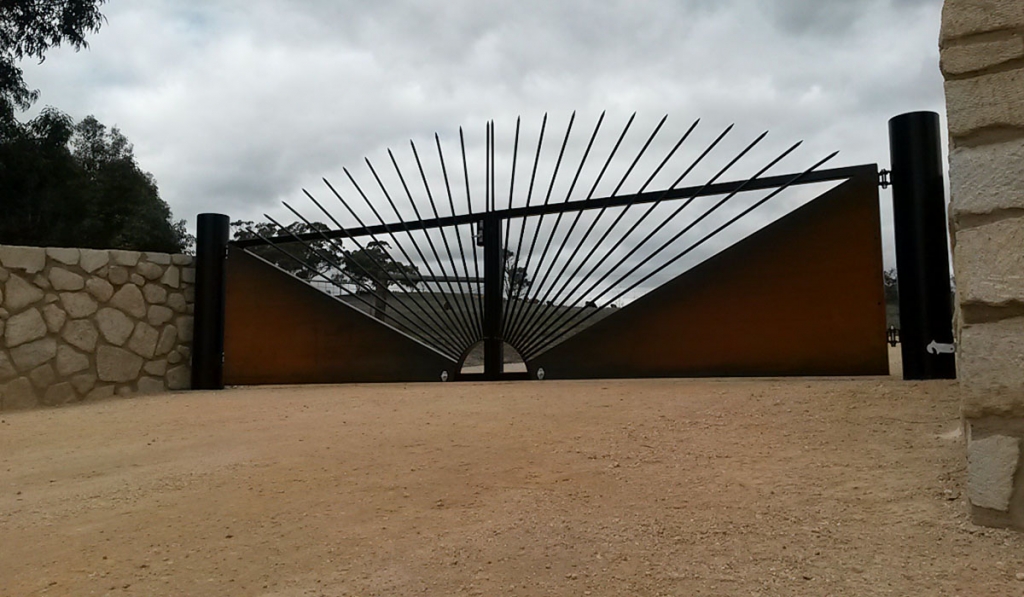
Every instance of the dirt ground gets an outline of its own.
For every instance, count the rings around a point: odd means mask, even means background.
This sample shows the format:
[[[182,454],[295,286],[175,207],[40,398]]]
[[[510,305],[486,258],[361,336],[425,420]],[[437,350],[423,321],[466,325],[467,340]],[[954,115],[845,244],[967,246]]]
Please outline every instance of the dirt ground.
[[[955,386],[945,382],[913,383],[874,378],[854,380],[680,380],[335,386],[246,389],[114,400],[53,410],[0,414],[0,595],[258,595],[283,597],[361,595],[1024,595],[1024,535],[970,525],[963,494],[964,459]]]

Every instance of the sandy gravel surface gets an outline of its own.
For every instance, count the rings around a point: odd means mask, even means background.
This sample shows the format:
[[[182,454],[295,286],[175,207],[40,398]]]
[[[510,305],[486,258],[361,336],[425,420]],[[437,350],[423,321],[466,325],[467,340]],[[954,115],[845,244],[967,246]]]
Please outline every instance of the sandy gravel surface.
[[[53,410],[0,414],[0,595],[272,595],[276,596],[409,595],[1024,595],[1024,537],[1011,532],[976,528],[966,520],[961,481],[965,470],[953,384],[905,382],[878,380],[559,382],[265,388],[117,400]]]

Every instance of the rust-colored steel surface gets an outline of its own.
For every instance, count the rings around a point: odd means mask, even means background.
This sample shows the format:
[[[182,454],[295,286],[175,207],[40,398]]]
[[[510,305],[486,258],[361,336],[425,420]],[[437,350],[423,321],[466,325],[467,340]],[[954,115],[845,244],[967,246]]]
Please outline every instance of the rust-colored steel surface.
[[[868,168],[863,176],[854,177],[778,221],[688,271],[612,315],[532,359],[528,366],[533,378],[541,367],[546,379],[589,378],[725,376],[819,376],[884,375],[888,373],[877,172]]]
[[[367,315],[331,297],[239,248],[230,247],[227,264],[224,384],[229,385],[289,384],[359,382],[441,381],[443,372],[454,373],[455,363],[431,349],[384,325]]]

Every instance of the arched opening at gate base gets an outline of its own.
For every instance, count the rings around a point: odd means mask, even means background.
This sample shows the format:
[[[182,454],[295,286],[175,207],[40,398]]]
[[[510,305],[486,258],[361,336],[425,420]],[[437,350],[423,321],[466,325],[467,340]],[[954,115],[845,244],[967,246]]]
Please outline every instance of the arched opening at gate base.
[[[470,347],[462,356],[458,369],[461,375],[475,375],[484,373],[484,341],[479,341]],[[503,346],[503,373],[527,373],[527,367],[520,353],[512,346],[506,342]]]

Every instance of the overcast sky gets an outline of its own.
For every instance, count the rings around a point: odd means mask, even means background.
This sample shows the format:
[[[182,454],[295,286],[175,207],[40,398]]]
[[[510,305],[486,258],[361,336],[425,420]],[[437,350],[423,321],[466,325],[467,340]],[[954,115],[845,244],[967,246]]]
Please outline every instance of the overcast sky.
[[[389,146],[409,165],[409,138],[435,161],[432,133],[440,133],[451,161],[457,158],[458,126],[465,126],[473,176],[481,174],[484,121],[496,119],[501,169],[507,169],[516,116],[523,116],[523,155],[532,154],[543,113],[550,113],[546,165],[556,152],[572,109],[578,111],[573,143],[583,145],[601,111],[607,110],[604,135],[615,137],[633,111],[639,112],[630,140],[632,157],[663,114],[670,118],[651,153],[659,158],[697,117],[702,124],[679,158],[691,158],[728,124],[736,123],[729,151],[711,161],[718,167],[759,132],[771,130],[761,157],[736,175],[749,173],[796,140],[806,144],[774,172],[800,171],[835,149],[842,152],[832,165],[888,164],[887,119],[904,111],[944,109],[937,45],[942,0],[606,0],[427,1],[251,0],[113,0],[103,7],[108,21],[83,52],[53,51],[42,65],[25,64],[28,83],[42,92],[38,107],[54,105],[77,119],[92,113],[105,124],[119,127],[134,144],[140,167],[153,173],[175,216],[193,223],[198,212],[218,211],[237,219],[261,219],[264,211],[291,221],[279,202],[287,200],[308,209],[300,189],[323,195],[322,177],[344,183],[343,165],[367,179],[363,156],[385,166]]]

